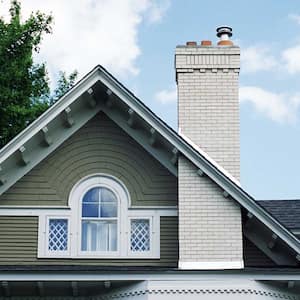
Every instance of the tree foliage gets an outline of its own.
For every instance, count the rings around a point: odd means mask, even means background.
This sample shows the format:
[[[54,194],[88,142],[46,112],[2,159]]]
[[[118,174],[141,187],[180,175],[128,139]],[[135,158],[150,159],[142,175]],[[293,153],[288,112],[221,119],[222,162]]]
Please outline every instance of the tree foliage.
[[[34,63],[33,56],[34,52],[38,52],[41,41],[44,34],[50,34],[52,31],[51,24],[53,19],[51,15],[47,15],[38,11],[31,14],[27,21],[21,22],[21,4],[16,0],[11,1],[10,16],[10,20],[7,24],[4,19],[0,18],[0,148],[42,113],[68,90],[74,83],[78,72],[74,72],[68,76],[63,72],[59,72],[59,77],[56,89],[51,93],[49,86],[49,78],[47,72],[45,63]]]

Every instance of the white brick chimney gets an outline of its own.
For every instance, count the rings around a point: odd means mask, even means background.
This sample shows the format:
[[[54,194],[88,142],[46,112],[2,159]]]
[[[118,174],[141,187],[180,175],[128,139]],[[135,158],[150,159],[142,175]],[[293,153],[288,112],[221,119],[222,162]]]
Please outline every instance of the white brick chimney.
[[[178,119],[180,132],[203,150],[220,165],[239,180],[240,170],[239,118],[238,81],[240,62],[240,49],[230,41],[231,34],[231,27],[224,27],[217,28],[217,36],[221,38],[216,47],[209,41],[203,41],[198,45],[194,42],[189,42],[184,46],[177,46],[175,58],[176,78],[178,89]],[[185,269],[227,269],[243,267],[241,216],[240,208],[232,199],[223,197],[223,191],[207,177],[197,175],[197,170],[185,158],[179,157],[179,267]]]

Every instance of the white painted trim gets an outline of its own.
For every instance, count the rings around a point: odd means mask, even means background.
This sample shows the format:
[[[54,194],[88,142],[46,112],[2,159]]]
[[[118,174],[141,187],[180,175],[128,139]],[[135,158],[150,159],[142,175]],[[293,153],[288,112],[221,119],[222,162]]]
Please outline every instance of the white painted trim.
[[[71,222],[70,216],[64,215],[60,215],[46,214],[39,217],[38,239],[38,244],[37,257],[40,258],[50,258],[48,257],[57,258],[70,258],[71,248]],[[48,251],[49,231],[49,220],[52,219],[67,219],[68,221],[68,232],[67,251],[59,251],[51,252],[53,251]]]
[[[105,174],[92,174],[81,179],[73,188],[70,194],[69,201],[70,207],[63,209],[46,210],[42,209],[17,209],[7,208],[3,210],[0,209],[0,215],[10,215],[39,216],[38,257],[49,258],[58,258],[87,259],[109,258],[118,259],[142,259],[146,258],[151,259],[160,259],[160,216],[178,216],[177,208],[171,209],[155,207],[147,210],[145,206],[141,209],[129,209],[130,199],[130,195],[124,184],[118,178]],[[118,247],[116,252],[105,252],[81,251],[81,207],[83,195],[90,189],[98,186],[103,186],[112,190],[118,198],[118,230],[119,234],[118,239]],[[57,255],[48,252],[48,240],[47,236],[49,216],[59,218],[67,218],[69,229],[68,252]],[[151,239],[150,244],[151,251],[140,253],[131,253],[130,248],[130,219],[134,218],[146,218],[150,220]]]
[[[39,209],[41,208],[33,209],[27,209],[29,208],[24,209],[16,208],[17,209],[11,208],[1,209],[0,207],[0,216],[31,216],[44,217],[50,214],[52,214],[58,216],[70,216],[71,212],[70,208],[66,209],[65,208],[59,209],[52,209],[54,210],[48,209]]]
[[[38,210],[36,209],[45,210],[52,210],[57,209],[61,210],[66,209],[70,210],[70,207],[68,206],[50,206],[36,205],[32,206],[28,205],[21,206],[23,205],[6,205],[4,206],[0,205],[0,212],[5,209],[12,209],[14,210],[19,209],[24,210],[22,209]]]
[[[139,210],[149,210],[151,209],[156,210],[158,209],[163,210],[161,209],[168,210],[177,210],[178,208],[178,206],[138,206],[136,205],[132,206],[132,204],[129,208],[130,211],[130,209]]]
[[[90,186],[98,184],[106,184],[110,185],[113,182],[118,183],[119,187],[116,187],[122,194],[125,193],[127,200],[130,201],[130,195],[124,183],[116,177],[112,175],[104,173],[95,173],[84,177],[79,180],[74,186],[71,191],[69,196],[68,203],[69,207],[74,207],[74,201],[76,201],[77,194],[83,192],[82,189],[85,189]],[[128,201],[127,207],[130,206]]]
[[[50,213],[59,216],[67,216],[71,215],[71,208],[67,207],[63,207],[59,208],[58,207],[52,208],[22,208],[18,207],[14,208],[13,207],[9,208],[6,208],[2,209],[0,205],[0,216],[38,216],[36,217],[48,215]],[[144,208],[140,210],[136,209],[129,208],[128,211],[128,215],[136,215],[138,216],[144,214],[152,214],[156,213],[160,216],[178,216],[178,214],[177,210],[174,210],[162,209],[159,207],[155,208],[148,209]]]
[[[53,215],[49,215],[47,216],[46,217],[46,221],[45,244],[45,253],[46,257],[55,257],[53,258],[62,257],[69,257],[71,252],[70,249],[71,245],[70,244],[70,217],[60,216]],[[50,220],[54,220],[52,219],[60,219],[67,220],[67,230],[68,234],[67,241],[67,250],[65,251],[49,251],[48,247],[49,245],[49,226]]]
[[[173,280],[189,282],[200,280],[206,282],[210,280],[214,281],[219,280],[226,281],[253,280],[264,280],[287,281],[300,281],[300,274],[294,270],[264,270],[249,271],[245,270],[230,270],[225,273],[221,270],[201,271],[202,270],[184,271],[179,270],[161,271],[161,272],[146,270],[148,271],[131,272],[129,276],[129,271],[120,271],[116,272],[104,270],[103,271],[91,272],[88,266],[85,267],[87,271],[58,271],[52,272],[51,270],[47,271],[35,271],[33,267],[32,272],[9,271],[5,270],[0,272],[0,281],[22,281],[26,282],[33,281],[126,281],[130,280],[135,281],[153,280],[158,281],[166,280],[170,281]]]
[[[179,261],[178,263],[178,267],[179,269],[188,270],[215,270],[234,269],[243,269],[244,265],[243,261],[210,261],[204,262],[185,262]]]
[[[141,215],[141,214],[137,216],[138,215],[129,216],[128,219],[127,229],[128,234],[127,239],[127,245],[128,257],[137,258],[160,258],[160,218],[156,214],[148,215],[147,214]],[[144,219],[149,220],[150,230],[150,251],[146,252],[132,252],[131,249],[131,220],[135,220],[137,219]]]

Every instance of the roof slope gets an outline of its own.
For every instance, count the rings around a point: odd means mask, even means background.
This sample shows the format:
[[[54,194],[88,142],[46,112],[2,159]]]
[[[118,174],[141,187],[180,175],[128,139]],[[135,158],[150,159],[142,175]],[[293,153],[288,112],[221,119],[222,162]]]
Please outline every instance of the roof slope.
[[[300,199],[298,200],[268,200],[258,201],[258,203],[274,217],[281,223],[286,227],[291,230],[300,229]]]
[[[175,175],[177,174],[176,161],[179,154],[183,155],[197,167],[200,171],[208,176],[230,196],[287,244],[296,254],[300,254],[300,244],[297,238],[261,206],[244,190],[240,186],[238,182],[186,138],[178,134],[156,115],[107,71],[101,66],[97,66],[57,102],[35,121],[16,137],[0,151],[0,195],[54,150],[91,118],[101,110],[120,126]],[[152,147],[157,141],[161,147]],[[137,131],[135,124],[140,125]]]

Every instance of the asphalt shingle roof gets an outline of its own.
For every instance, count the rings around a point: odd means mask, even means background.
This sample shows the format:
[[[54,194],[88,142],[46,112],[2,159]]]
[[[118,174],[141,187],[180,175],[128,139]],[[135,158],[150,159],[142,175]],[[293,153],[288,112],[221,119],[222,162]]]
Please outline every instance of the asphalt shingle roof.
[[[256,201],[265,209],[282,224],[287,228],[290,230],[296,229],[300,229],[300,199],[298,200],[266,200]]]

